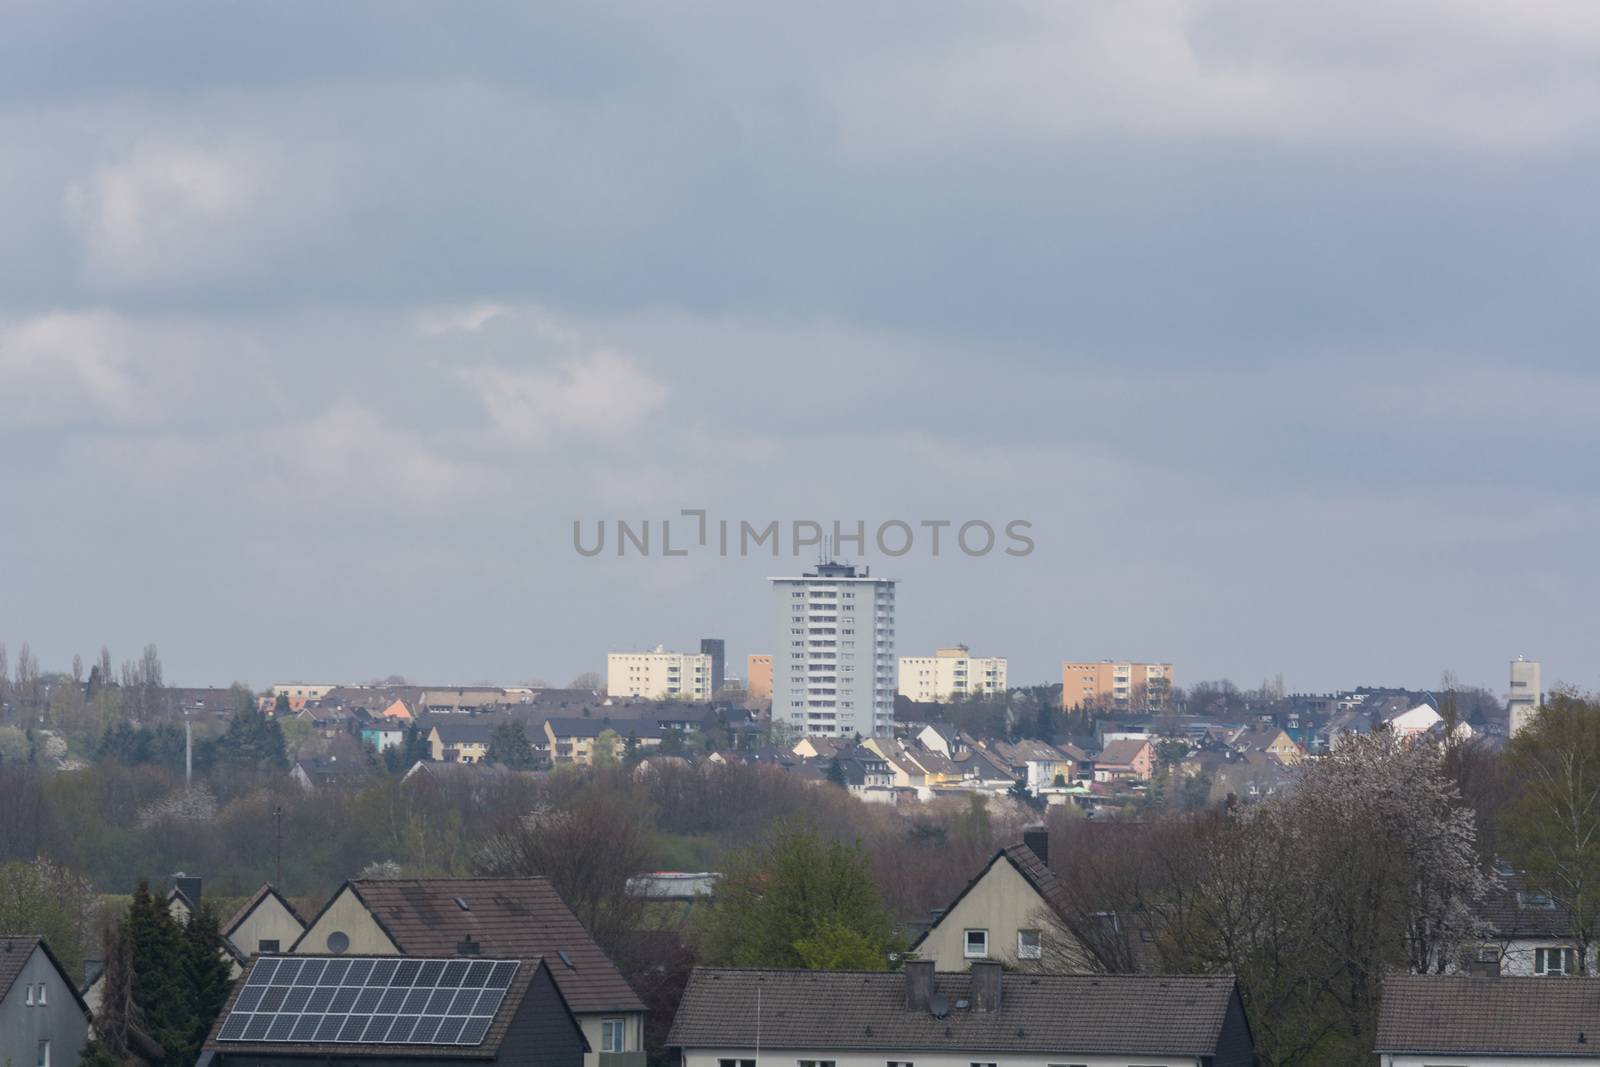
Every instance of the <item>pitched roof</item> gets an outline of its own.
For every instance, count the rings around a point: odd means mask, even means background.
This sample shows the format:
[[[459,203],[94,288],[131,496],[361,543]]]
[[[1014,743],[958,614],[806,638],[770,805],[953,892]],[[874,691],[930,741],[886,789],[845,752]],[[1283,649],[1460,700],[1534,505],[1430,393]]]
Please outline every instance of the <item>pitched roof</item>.
[[[1544,894],[1538,894],[1519,872],[1500,874],[1500,885],[1490,891],[1474,909],[1476,915],[1490,923],[1500,938],[1510,940],[1571,937],[1571,913]]]
[[[995,865],[1003,860],[1011,864],[1048,905],[1061,916],[1070,913],[1065,904],[1065,892],[1051,869],[1026,844],[1016,844],[998,850],[943,911],[946,916],[952,913],[960,902],[986,877]],[[914,950],[925,939],[938,922],[934,922],[910,947]]]
[[[761,1046],[775,1049],[981,1051],[988,1053],[1070,1053],[1116,1055],[1197,1056],[1214,1054],[1236,989],[1233,976],[1037,975],[1012,972],[1002,977],[1001,1009],[990,1013],[959,1008],[958,1001],[971,1002],[972,972],[937,973],[933,986],[953,1007],[944,1018],[905,1008],[905,972],[790,971],[695,968],[684,993],[667,1044],[672,1047],[754,1048],[759,1024]]]
[[[556,737],[594,738],[606,730],[611,730],[624,739],[628,737],[659,739],[664,736],[663,730],[652,721],[636,719],[553,717],[548,720],[549,731]]]
[[[1595,1055],[1600,1036],[1600,978],[1488,977],[1424,975],[1390,975],[1384,980],[1375,1051],[1455,1054],[1488,1053],[1507,1055]]]
[[[1133,760],[1143,748],[1150,744],[1149,740],[1124,739],[1109,742],[1095,758],[1097,764],[1111,766],[1130,766]]]
[[[259,889],[247,900],[221,928],[220,932],[224,939],[228,939],[267,897],[275,897],[278,901],[303,929],[308,925],[288,900],[278,893],[271,883],[263,883]]]
[[[4,1001],[36,948],[40,950],[57,971],[66,987],[70,990],[87,1019],[91,1014],[81,995],[75,980],[70,977],[42,937],[35,935],[0,935],[0,1002]]]
[[[247,984],[249,973],[257,967],[269,963],[276,967],[278,957],[255,957],[246,967],[242,980],[236,981],[223,1010],[212,1025],[202,1051],[230,1055],[274,1055],[358,1057],[445,1059],[495,1059],[511,1025],[539,970],[549,968],[541,958],[524,959],[495,1014],[483,1041],[479,1045],[385,1044],[341,1043],[325,1042],[315,1043],[218,1041],[217,1035]],[[453,953],[436,958],[447,960],[457,959]],[[336,956],[314,957],[307,958],[345,958]],[[487,960],[493,957],[475,957]]]
[[[645,1007],[610,960],[544,877],[516,878],[357,880],[347,883],[404,955],[454,955],[457,944],[470,932],[484,955],[512,958],[548,957],[557,984],[575,1012],[643,1011]]]
[[[494,728],[506,720],[500,719],[489,721],[455,721],[443,719],[435,719],[432,724],[432,730],[437,733],[441,742],[445,745],[474,744],[486,745],[490,743]]]

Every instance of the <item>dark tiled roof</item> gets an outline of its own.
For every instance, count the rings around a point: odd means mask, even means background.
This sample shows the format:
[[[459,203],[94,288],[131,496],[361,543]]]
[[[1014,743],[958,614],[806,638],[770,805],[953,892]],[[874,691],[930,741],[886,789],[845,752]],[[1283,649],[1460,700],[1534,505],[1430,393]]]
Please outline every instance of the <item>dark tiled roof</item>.
[[[1600,1039],[1600,978],[1499,977],[1392,975],[1385,979],[1375,1045],[1377,1051],[1451,1054],[1492,1053],[1506,1055],[1597,1055]]]
[[[505,720],[485,721],[457,721],[439,718],[432,720],[432,729],[438,733],[441,743],[447,746],[462,744],[489,744],[495,727]]]
[[[547,721],[551,732],[556,737],[594,738],[606,730],[611,730],[624,739],[630,736],[639,738],[661,739],[664,731],[652,721],[632,719],[554,717]]]
[[[0,936],[0,1001],[4,1000],[13,984],[41,939],[36,936]]]
[[[224,1008],[215,1021],[203,1046],[203,1051],[222,1053],[228,1055],[273,1055],[349,1057],[391,1057],[437,1059],[494,1059],[534,978],[543,963],[538,959],[524,959],[499,1008],[482,1043],[476,1046],[415,1044],[306,1043],[217,1041],[217,1034],[247,982],[249,972],[263,960],[258,956],[246,966],[244,976],[235,983]],[[456,959],[453,952],[439,958]]]
[[[756,1046],[757,990],[761,990],[760,1043],[770,1049],[949,1051],[997,1053],[1060,1053],[1167,1056],[1213,1055],[1236,987],[1232,976],[1120,976],[1004,974],[999,1012],[977,1012],[957,1007],[957,1001],[971,1002],[971,972],[936,974],[935,988],[952,1006],[945,1019],[905,1008],[904,973],[696,969],[691,976],[667,1042],[670,1047],[746,1049]]]
[[[469,932],[486,956],[527,959],[540,955],[548,960],[557,985],[574,1012],[643,1011],[645,1007],[617,969],[545,878],[356,880],[349,884],[404,954],[450,956]],[[563,951],[572,962],[571,968],[560,958]],[[457,897],[469,906],[465,911],[456,902]]]
[[[1490,923],[1500,939],[1512,940],[1571,937],[1570,912],[1551,901],[1548,906],[1540,903],[1520,873],[1501,873],[1501,885],[1488,893],[1475,909],[1475,914]]]

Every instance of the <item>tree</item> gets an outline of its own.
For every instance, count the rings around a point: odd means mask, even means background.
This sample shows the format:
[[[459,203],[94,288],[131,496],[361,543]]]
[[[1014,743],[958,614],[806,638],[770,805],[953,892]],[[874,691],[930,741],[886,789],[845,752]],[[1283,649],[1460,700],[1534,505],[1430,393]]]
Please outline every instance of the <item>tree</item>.
[[[289,763],[284,735],[279,724],[264,714],[252,700],[248,705],[236,708],[223,735],[217,741],[217,760],[236,770],[285,770]]]
[[[188,1047],[197,1055],[209,1029],[226,1002],[231,985],[230,968],[225,954],[218,916],[210,903],[204,903],[191,916],[183,931],[184,978],[195,1021],[189,1033]]]
[[[29,862],[18,860],[0,864],[0,930],[42,935],[70,974],[81,973],[82,962],[93,942],[91,929],[98,911],[97,899],[92,885],[79,874],[45,858]]]
[[[196,1016],[185,974],[186,953],[182,933],[164,902],[150,893],[148,885],[142,881],[134,893],[127,920],[131,951],[131,995],[142,1023],[140,1029],[165,1051],[165,1055],[155,1067],[180,1067],[194,1062],[190,1043],[196,1027]]]
[[[273,709],[273,716],[276,718],[285,718],[292,714],[292,709],[287,692],[279,692],[276,696]]]
[[[504,827],[485,847],[477,865],[478,874],[498,877],[540,875],[547,877],[561,898],[608,953],[625,953],[643,907],[641,899],[628,892],[628,881],[650,867],[649,829],[653,823],[651,808],[627,777],[615,772],[588,782],[562,806],[546,805]]]
[[[1530,722],[1506,747],[1505,756],[1514,799],[1502,822],[1502,846],[1512,862],[1525,871],[1528,881],[1546,891],[1567,914],[1584,973],[1591,964],[1589,949],[1600,930],[1600,706],[1570,691],[1556,692]]]
[[[591,748],[591,766],[601,769],[615,767],[618,762],[618,750],[620,743],[620,736],[615,730],[608,728],[599,732],[595,738]]]
[[[863,969],[884,970],[893,945],[893,919],[881,901],[868,856],[859,839],[850,845],[824,838],[802,822],[779,821],[761,841],[729,855],[724,878],[717,884],[697,934],[704,960],[718,965],[804,968],[844,959]]]
[[[602,687],[603,682],[599,674],[595,672],[582,672],[569,683],[568,689],[576,689],[597,690]]]
[[[834,756],[830,761],[826,771],[826,778],[829,782],[842,788],[846,788],[848,784],[847,776],[838,757]]]
[[[535,764],[535,755],[522,723],[516,719],[497,725],[492,732],[485,759],[488,763],[502,765],[515,770],[531,769]]]

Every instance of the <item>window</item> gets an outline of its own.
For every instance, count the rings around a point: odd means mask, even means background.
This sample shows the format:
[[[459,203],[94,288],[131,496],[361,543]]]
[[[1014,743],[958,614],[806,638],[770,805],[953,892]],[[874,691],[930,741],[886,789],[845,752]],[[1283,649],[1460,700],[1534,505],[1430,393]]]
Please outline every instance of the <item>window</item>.
[[[41,1006],[47,1005],[47,988],[44,983],[40,983],[38,987],[38,996],[37,1003]]]
[[[37,1067],[50,1067],[50,1044],[49,1040],[42,1040],[38,1042],[37,1051]]]
[[[605,1053],[619,1053],[625,1051],[625,1021],[621,1019],[606,1019],[602,1021],[601,1034],[601,1051]]]
[[[718,1063],[720,1067],[756,1067],[755,1060],[751,1059],[719,1059]]]
[[[886,1067],[914,1067],[914,1063],[910,1061],[887,1061]]]
[[[33,1006],[35,1002],[35,987],[31,984],[27,986],[26,995],[25,1006]]]
[[[280,941],[276,939],[262,939],[258,941],[258,953],[276,953],[280,951]]]
[[[836,1067],[836,1062],[832,1060],[798,1060],[799,1067]]]
[[[1042,954],[1041,932],[1036,929],[1018,930],[1017,959],[1040,959]]]
[[[980,1062],[971,1062],[970,1067],[997,1067],[997,1064],[990,1062],[986,1063]]]
[[[1576,951],[1571,948],[1563,947],[1561,948],[1539,948],[1535,950],[1535,971],[1536,975],[1553,976],[1577,974],[1577,964]]]
[[[965,933],[964,958],[986,958],[988,954],[988,933],[986,929],[967,929]]]

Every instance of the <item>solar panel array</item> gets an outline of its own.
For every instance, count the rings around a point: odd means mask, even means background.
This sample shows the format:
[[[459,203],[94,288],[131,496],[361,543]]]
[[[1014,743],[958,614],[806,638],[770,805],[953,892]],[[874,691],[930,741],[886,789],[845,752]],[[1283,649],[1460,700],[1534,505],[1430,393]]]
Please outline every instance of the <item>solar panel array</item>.
[[[390,958],[320,958],[268,957],[258,960],[216,1036],[218,1041],[430,1045],[481,1045],[521,963],[511,960]]]

